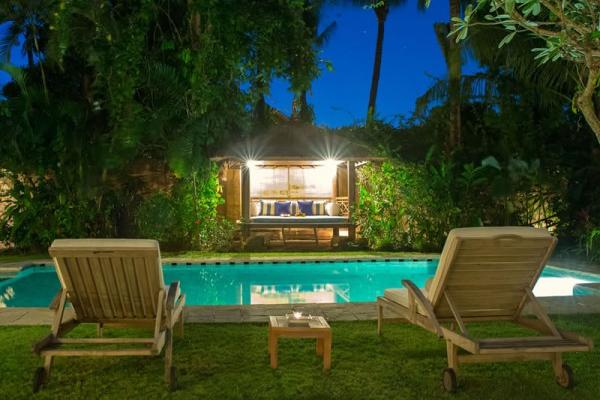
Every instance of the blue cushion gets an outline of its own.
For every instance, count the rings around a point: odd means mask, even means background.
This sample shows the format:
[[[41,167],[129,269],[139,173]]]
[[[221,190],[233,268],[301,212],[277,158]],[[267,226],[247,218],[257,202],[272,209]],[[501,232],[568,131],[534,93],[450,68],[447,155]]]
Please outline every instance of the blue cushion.
[[[291,209],[291,202],[289,201],[279,201],[275,203],[275,215],[280,216],[278,215],[287,214],[289,215],[291,212],[290,207]]]
[[[308,201],[304,201],[300,200],[298,202],[299,211],[304,214],[308,216],[309,215],[313,215],[313,209],[312,211],[313,206],[313,202],[312,200]]]

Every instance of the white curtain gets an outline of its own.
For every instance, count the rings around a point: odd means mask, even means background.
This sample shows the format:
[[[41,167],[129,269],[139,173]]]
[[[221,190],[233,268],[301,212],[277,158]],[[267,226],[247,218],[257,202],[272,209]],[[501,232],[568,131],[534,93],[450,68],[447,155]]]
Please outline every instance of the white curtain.
[[[253,167],[250,173],[251,197],[259,198],[276,197],[286,198],[289,197],[300,198],[304,197],[311,198],[328,198],[332,196],[334,171],[325,166],[310,166],[304,167],[293,166],[289,167]]]

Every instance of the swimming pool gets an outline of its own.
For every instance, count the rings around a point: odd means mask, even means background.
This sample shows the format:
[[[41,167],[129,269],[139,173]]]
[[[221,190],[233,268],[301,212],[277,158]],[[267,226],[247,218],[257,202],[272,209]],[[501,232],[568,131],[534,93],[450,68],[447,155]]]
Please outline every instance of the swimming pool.
[[[400,287],[401,279],[410,279],[422,288],[427,279],[435,274],[437,260],[372,260],[332,261],[293,261],[238,263],[164,265],[165,283],[179,280],[187,296],[187,305],[283,304],[310,303],[337,303],[374,301],[377,296],[382,295],[385,288]],[[0,282],[0,307],[46,307],[60,288],[53,266],[31,266],[25,268],[14,277]],[[550,267],[546,267],[534,290],[537,296],[572,295],[575,283],[600,282],[600,276]]]

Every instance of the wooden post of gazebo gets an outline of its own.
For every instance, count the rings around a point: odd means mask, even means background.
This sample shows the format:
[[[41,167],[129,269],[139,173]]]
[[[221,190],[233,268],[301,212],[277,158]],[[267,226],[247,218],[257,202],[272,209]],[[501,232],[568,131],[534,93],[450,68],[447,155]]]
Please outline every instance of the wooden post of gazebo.
[[[355,162],[349,160],[347,163],[348,194],[348,209],[349,207],[348,216],[351,221],[352,215],[353,210],[356,205],[356,179]],[[356,236],[356,231],[354,225],[348,228],[348,236],[350,240],[355,240]]]
[[[241,165],[241,192],[242,220],[244,223],[242,226],[242,238],[244,242],[248,238],[249,232],[246,224],[250,221],[250,173],[248,165]]]

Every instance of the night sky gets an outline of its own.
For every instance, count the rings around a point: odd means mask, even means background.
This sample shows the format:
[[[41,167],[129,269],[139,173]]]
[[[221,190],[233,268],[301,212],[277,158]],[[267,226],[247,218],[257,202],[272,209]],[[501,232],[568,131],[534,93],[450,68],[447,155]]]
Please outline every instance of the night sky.
[[[337,26],[329,41],[324,48],[320,58],[332,62],[334,70],[330,72],[323,68],[322,74],[314,83],[308,100],[315,108],[316,124],[335,127],[351,124],[365,120],[370,85],[377,28],[376,16],[372,10],[350,5],[327,5],[323,10],[321,21],[323,28],[336,20]],[[449,21],[448,1],[432,0],[430,8],[422,12],[417,10],[416,0],[408,0],[405,5],[392,8],[388,16],[385,35],[380,83],[377,104],[378,116],[392,123],[400,115],[409,116],[414,108],[415,99],[433,83],[435,78],[444,78],[446,71],[444,60],[433,30],[433,23]],[[268,102],[289,116],[291,111],[292,95],[288,90],[289,84],[282,80],[274,80]],[[18,51],[13,51],[12,64],[21,65],[25,63],[24,56]],[[464,68],[464,73],[470,73],[477,69],[476,63],[470,61]],[[9,79],[4,72],[0,72],[0,86]],[[0,34],[7,28],[5,23],[0,28]]]

